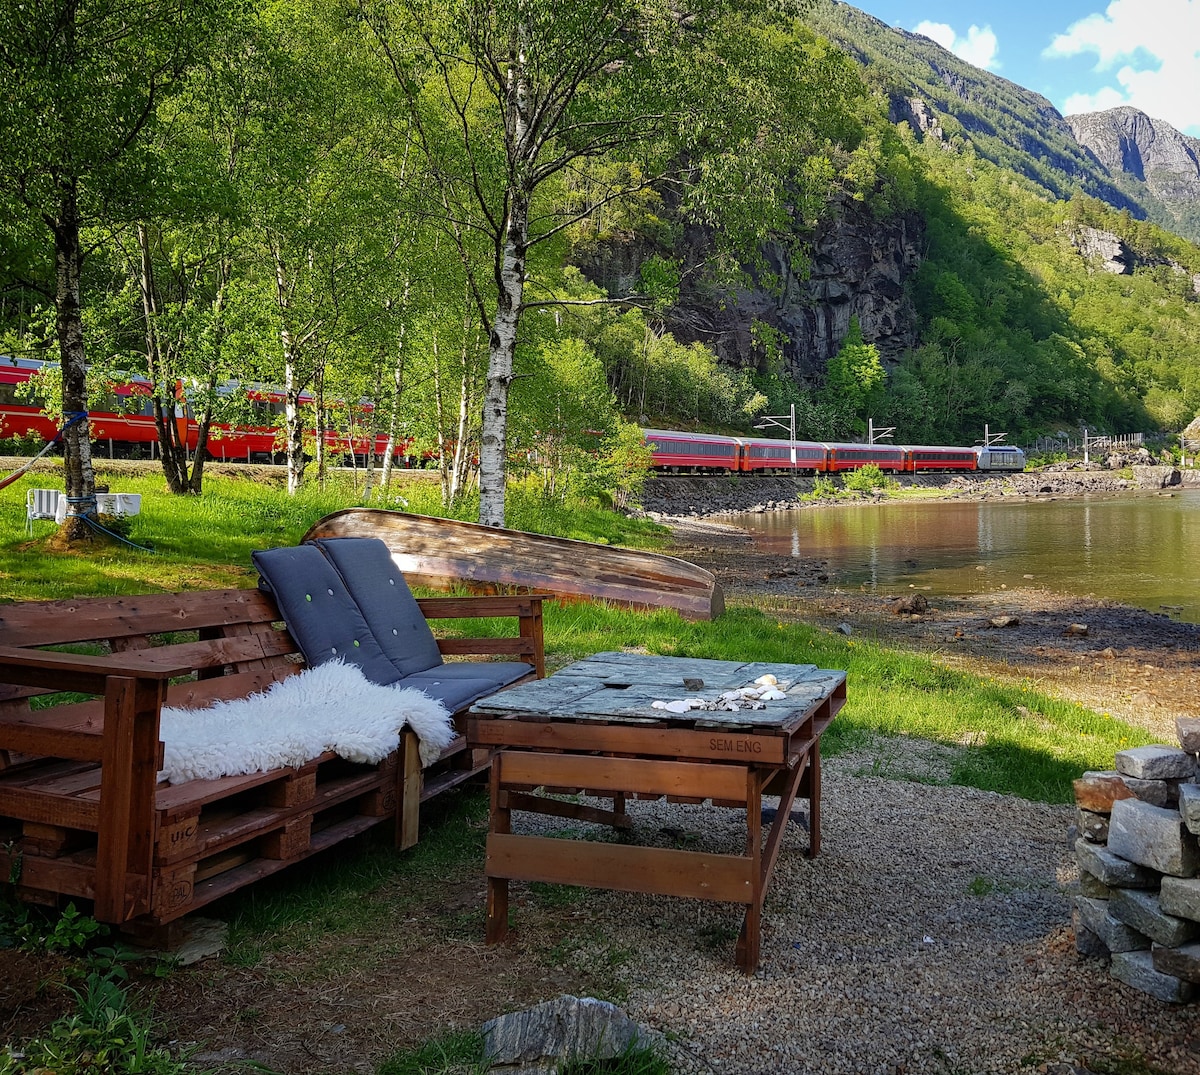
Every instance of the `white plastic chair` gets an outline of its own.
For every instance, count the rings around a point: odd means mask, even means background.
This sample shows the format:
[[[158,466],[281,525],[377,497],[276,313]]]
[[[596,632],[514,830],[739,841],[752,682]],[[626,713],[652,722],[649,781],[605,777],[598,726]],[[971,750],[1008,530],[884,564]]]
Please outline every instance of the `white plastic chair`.
[[[58,490],[33,488],[27,491],[27,506],[26,529],[27,534],[32,535],[33,531],[33,520],[38,519],[55,520],[59,500],[62,495]]]

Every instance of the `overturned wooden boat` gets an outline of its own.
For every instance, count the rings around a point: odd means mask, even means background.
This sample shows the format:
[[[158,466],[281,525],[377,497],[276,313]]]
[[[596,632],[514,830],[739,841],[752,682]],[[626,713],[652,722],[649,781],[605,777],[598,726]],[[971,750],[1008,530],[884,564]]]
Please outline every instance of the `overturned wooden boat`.
[[[564,599],[593,598],[639,608],[668,607],[691,619],[713,619],[724,611],[723,592],[712,573],[673,556],[382,509],[352,508],[332,514],[315,523],[304,538],[377,537],[386,542],[398,567],[412,584],[442,590],[465,588],[475,592],[525,591],[552,594]]]

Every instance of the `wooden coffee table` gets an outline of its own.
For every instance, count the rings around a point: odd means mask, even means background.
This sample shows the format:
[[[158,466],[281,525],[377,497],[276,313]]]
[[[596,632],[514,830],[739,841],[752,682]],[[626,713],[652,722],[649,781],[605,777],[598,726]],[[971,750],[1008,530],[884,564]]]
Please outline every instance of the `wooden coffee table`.
[[[809,857],[820,849],[820,736],[846,701],[845,672],[812,666],[735,662],[602,652],[574,664],[548,678],[523,684],[478,703],[470,711],[468,738],[471,747],[497,749],[491,773],[491,814],[486,858],[488,943],[502,941],[508,927],[508,882],[515,879],[744,903],[746,911],[736,950],[737,963],[748,975],[758,967],[762,907],[794,800],[798,795],[809,802]],[[522,810],[627,828],[626,801],[630,797],[716,805],[746,810],[746,851],[728,854],[515,834],[511,830],[511,811]],[[677,714],[652,705],[698,697],[714,704],[723,692],[748,686],[767,673],[774,675],[786,697],[734,712],[696,708]],[[611,811],[555,796],[574,791],[613,800]],[[763,839],[762,796],[779,795],[778,811]]]

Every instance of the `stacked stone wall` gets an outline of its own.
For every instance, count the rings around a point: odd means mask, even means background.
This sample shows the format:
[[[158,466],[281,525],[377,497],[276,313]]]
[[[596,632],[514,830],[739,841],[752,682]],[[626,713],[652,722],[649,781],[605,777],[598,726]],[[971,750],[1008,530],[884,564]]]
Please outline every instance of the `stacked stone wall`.
[[[1176,724],[1180,744],[1134,748],[1116,753],[1114,771],[1089,772],[1074,783],[1078,818],[1074,846],[1080,874],[1080,889],[1074,900],[1073,915],[1078,951],[1110,962],[1112,977],[1169,1003],[1189,1003],[1200,996],[1200,719],[1179,719]]]

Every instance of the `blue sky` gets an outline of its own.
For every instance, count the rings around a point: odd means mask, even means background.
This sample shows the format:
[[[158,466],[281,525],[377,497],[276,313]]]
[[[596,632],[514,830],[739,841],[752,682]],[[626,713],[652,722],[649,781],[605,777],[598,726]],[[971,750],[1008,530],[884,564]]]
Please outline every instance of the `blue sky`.
[[[849,0],[856,6],[886,23],[928,36],[964,59],[1046,96],[1064,115],[1130,105],[1193,136],[1200,137],[1200,0],[1113,0],[1108,4],[1075,0]]]

